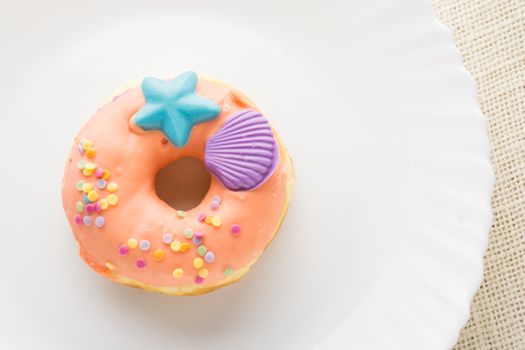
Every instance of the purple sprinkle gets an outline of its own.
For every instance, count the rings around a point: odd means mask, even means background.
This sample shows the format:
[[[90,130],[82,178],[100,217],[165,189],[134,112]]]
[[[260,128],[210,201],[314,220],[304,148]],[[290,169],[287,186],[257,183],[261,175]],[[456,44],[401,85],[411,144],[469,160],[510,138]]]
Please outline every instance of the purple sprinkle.
[[[95,225],[98,227],[102,227],[104,225],[105,221],[104,217],[102,216],[97,216],[95,220]]]
[[[231,227],[231,232],[233,235],[237,235],[239,234],[241,229],[240,225],[236,224],[233,224]]]
[[[102,189],[104,189],[106,187],[107,183],[107,181],[103,179],[99,179],[96,183],[97,188]]]
[[[123,245],[119,247],[119,254],[123,256],[124,256],[125,254],[126,256],[129,251],[129,247],[127,245]]]
[[[75,220],[76,224],[81,225],[82,225],[83,221],[82,216],[78,215],[75,218]]]
[[[212,201],[210,205],[210,209],[215,211],[216,210],[219,208],[219,202],[213,201]]]
[[[195,278],[195,283],[198,284],[202,284],[204,280],[202,277],[198,276]]]
[[[99,202],[96,202],[94,205],[94,209],[98,214],[101,210],[101,208]]]
[[[209,263],[213,262],[215,259],[215,254],[213,252],[209,251],[205,254],[204,259],[205,261]]]
[[[84,150],[82,145],[80,144],[78,145],[77,146],[77,147],[79,151],[79,152],[82,156],[84,154]]]
[[[194,235],[200,238],[202,238],[204,236],[204,232],[200,231],[198,231],[194,233]]]
[[[217,202],[219,205],[221,202],[221,197],[217,195],[213,197],[212,200],[213,202]]]
[[[85,207],[87,213],[90,214],[94,212],[95,211],[95,207],[94,204],[87,204]]]
[[[139,268],[144,268],[146,265],[146,261],[144,259],[138,258],[136,262],[136,266]]]
[[[170,233],[165,233],[162,238],[163,242],[166,244],[170,244],[173,240],[173,235]]]
[[[198,237],[199,236],[194,235],[192,239],[193,244],[197,246],[201,244],[202,242],[202,238]]]
[[[91,217],[89,216],[84,216],[83,221],[85,225],[91,225],[93,221]]]

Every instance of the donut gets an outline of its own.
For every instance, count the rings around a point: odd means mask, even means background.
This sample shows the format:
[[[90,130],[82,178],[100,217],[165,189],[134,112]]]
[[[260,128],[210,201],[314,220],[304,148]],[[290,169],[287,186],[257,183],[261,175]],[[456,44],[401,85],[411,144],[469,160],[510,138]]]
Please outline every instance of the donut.
[[[117,283],[172,295],[196,295],[206,293],[239,280],[258,259],[277,233],[287,211],[295,179],[293,163],[277,134],[266,118],[249,98],[228,84],[189,71],[172,79],[160,79],[149,77],[127,85],[96,111],[76,136],[65,167],[61,191],[63,207],[79,249],[79,255],[94,271]],[[178,208],[159,196],[157,181],[163,170],[183,159],[191,159],[201,164],[209,180],[209,189],[203,192],[203,198],[189,208]],[[177,184],[177,178],[168,176],[167,184]]]

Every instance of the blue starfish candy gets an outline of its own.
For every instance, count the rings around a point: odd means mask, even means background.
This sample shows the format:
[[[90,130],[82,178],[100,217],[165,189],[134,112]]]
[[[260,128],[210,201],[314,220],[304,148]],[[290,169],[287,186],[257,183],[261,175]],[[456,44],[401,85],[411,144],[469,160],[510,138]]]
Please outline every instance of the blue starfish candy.
[[[166,81],[155,78],[149,77],[144,78],[141,85],[142,91],[146,100],[146,104],[132,117],[135,124],[145,130],[160,130],[172,144],[178,147],[183,147],[188,142],[191,130],[195,124],[201,123],[213,119],[219,115],[220,111],[220,107],[216,102],[200,96],[195,93],[195,90],[198,78],[195,72],[189,71],[170,81]]]

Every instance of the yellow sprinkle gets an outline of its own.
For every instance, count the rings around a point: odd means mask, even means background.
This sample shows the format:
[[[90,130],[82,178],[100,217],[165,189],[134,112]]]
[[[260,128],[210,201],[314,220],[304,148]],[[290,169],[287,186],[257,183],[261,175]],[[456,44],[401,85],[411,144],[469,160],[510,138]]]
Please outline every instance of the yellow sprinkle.
[[[114,270],[116,269],[114,265],[112,263],[108,262],[106,262],[105,265],[109,270]]]
[[[179,252],[181,248],[181,244],[180,241],[176,240],[174,241],[170,244],[170,246],[171,250],[175,252]]]
[[[106,210],[108,208],[109,204],[107,199],[103,198],[99,200],[99,204],[101,209],[104,210]]]
[[[212,224],[214,227],[218,227],[221,226],[221,222],[222,222],[220,217],[218,216],[213,216],[212,220]]]
[[[98,193],[96,191],[92,190],[87,194],[88,199],[92,202],[96,201],[98,197]]]
[[[201,269],[203,267],[204,263],[203,259],[199,257],[196,257],[193,261],[193,267],[196,269]]]
[[[159,249],[154,252],[154,259],[157,261],[162,261],[164,259],[165,253],[162,249]]]
[[[208,276],[209,272],[207,268],[203,268],[198,271],[198,275],[202,278],[206,278]]]
[[[92,184],[88,183],[84,183],[84,185],[82,187],[82,191],[87,194],[92,191],[94,187],[93,186]]]
[[[212,222],[212,217],[210,216],[206,216],[205,221],[206,224],[211,224]]]
[[[182,252],[183,253],[188,251],[191,247],[191,246],[188,242],[184,242],[180,244],[180,252]]]
[[[82,144],[82,148],[86,151],[91,148],[93,147],[93,143],[92,142],[88,140],[84,140]]]
[[[107,197],[107,202],[108,200],[109,205],[113,206],[117,204],[118,202],[118,197],[114,194],[112,194]]]
[[[174,278],[179,278],[183,276],[184,272],[182,268],[177,268],[173,270],[172,274]]]
[[[106,169],[104,169],[103,173],[102,178],[106,180],[110,177],[110,172]]]
[[[108,184],[106,188],[109,192],[116,192],[118,188],[118,186],[115,182],[112,182],[108,183]]]
[[[82,171],[83,175],[87,176],[91,176],[92,175],[94,170],[90,170],[86,168],[85,167]]]
[[[88,158],[94,158],[96,154],[96,150],[93,146],[92,148],[87,149],[85,153]]]
[[[135,249],[138,245],[138,241],[134,238],[130,238],[129,240],[128,238],[127,244],[130,249]]]
[[[84,169],[91,170],[91,171],[95,170],[96,166],[96,164],[92,163],[86,163],[84,167]]]

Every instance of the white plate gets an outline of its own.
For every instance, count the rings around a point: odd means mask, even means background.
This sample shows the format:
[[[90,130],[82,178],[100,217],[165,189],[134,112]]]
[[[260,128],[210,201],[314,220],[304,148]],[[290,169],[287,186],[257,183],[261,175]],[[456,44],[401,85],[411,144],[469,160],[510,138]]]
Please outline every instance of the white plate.
[[[449,33],[437,22],[429,1],[278,1],[257,5],[243,1],[205,1],[180,4],[159,1],[130,6],[123,1],[55,2],[27,5],[14,1],[3,2],[0,23],[5,63],[0,67],[2,91],[0,149],[2,157],[2,275],[0,340],[1,348],[126,349],[268,349],[343,348],[366,349],[446,349],[451,347],[467,317],[469,304],[482,276],[482,259],[491,218],[489,202],[493,178],[490,166],[485,121],[476,106],[474,84],[462,65]],[[298,185],[283,229],[255,268],[241,282],[207,295],[193,298],[174,298],[119,286],[96,276],[77,256],[76,247],[62,211],[59,194],[62,171],[73,137],[87,118],[123,82],[146,75],[173,76],[189,68],[229,81],[249,94],[270,117],[295,160]]]

